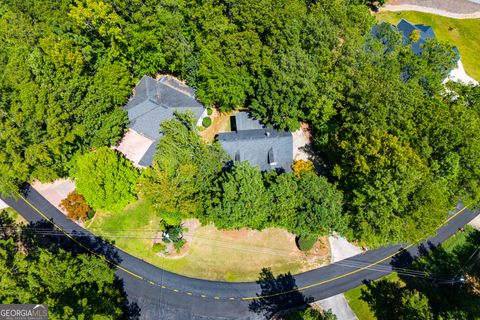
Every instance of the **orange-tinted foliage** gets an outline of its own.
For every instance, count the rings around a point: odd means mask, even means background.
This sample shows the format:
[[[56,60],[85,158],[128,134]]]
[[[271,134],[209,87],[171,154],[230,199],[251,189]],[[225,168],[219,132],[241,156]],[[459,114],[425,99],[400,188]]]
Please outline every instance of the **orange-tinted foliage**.
[[[75,191],[73,191],[68,195],[66,199],[62,200],[60,207],[67,211],[67,216],[73,220],[77,220],[86,221],[88,218],[88,213],[91,209],[85,201],[84,197]]]

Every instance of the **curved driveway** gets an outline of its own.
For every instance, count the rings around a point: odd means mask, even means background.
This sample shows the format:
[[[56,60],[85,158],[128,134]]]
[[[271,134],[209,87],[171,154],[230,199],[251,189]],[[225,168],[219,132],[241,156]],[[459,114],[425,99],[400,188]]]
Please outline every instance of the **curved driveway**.
[[[194,279],[169,272],[156,267],[117,248],[103,246],[102,253],[116,251],[118,255],[117,274],[123,281],[129,300],[138,304],[143,319],[263,319],[263,315],[251,311],[254,298],[265,295],[265,288],[254,282],[234,283]],[[284,282],[272,284],[267,296],[261,299],[266,309],[273,308],[272,304],[282,304],[286,301],[298,298],[300,292],[306,299],[319,300],[338,294],[362,284],[362,280],[375,280],[393,271],[395,267],[417,256],[421,248],[435,246],[441,243],[474,218],[478,214],[463,208],[450,216],[442,227],[437,230],[437,234],[419,245],[393,245],[369,251],[334,264],[296,275]],[[25,196],[19,199],[3,198],[6,203],[18,211],[26,220],[34,222],[49,219],[59,228],[68,234],[79,234],[80,243],[84,239],[97,239],[94,235],[68,219],[31,187]],[[286,295],[284,291],[293,291]]]

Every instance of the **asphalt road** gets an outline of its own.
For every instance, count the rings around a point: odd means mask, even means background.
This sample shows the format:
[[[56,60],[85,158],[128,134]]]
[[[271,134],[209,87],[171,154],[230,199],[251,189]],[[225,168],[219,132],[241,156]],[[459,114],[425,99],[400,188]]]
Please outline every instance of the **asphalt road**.
[[[437,230],[437,234],[418,245],[395,245],[379,248],[327,266],[289,277],[285,277],[276,281],[233,283],[195,279],[179,275],[163,270],[102,242],[101,246],[94,235],[71,221],[33,189],[29,189],[24,199],[3,198],[6,203],[15,209],[27,220],[32,222],[41,221],[46,217],[62,230],[73,236],[78,244],[97,254],[106,256],[114,262],[118,276],[124,281],[124,287],[130,301],[138,304],[141,319],[203,319],[264,319],[265,315],[276,311],[286,306],[298,305],[305,301],[320,300],[343,292],[362,284],[363,280],[375,280],[391,272],[417,256],[424,248],[428,249],[441,243],[474,218],[478,214],[464,208],[459,209],[456,214],[452,214],[445,224]],[[58,239],[69,239],[63,236]],[[259,296],[264,296],[259,299],[253,299]]]

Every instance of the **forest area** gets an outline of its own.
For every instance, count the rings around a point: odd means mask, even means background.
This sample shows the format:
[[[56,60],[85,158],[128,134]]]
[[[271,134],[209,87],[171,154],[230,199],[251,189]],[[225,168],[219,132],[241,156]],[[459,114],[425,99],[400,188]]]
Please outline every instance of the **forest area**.
[[[224,228],[283,226],[298,234],[321,235],[336,230],[362,244],[374,247],[394,242],[414,241],[433,233],[460,199],[465,204],[476,204],[480,195],[480,87],[441,83],[455,64],[455,53],[449,45],[432,40],[427,42],[421,55],[412,54],[409,46],[403,46],[400,34],[386,23],[377,25],[364,1],[358,0],[259,0],[162,1],[152,0],[44,0],[1,0],[0,5],[0,70],[0,192],[10,194],[26,182],[34,180],[48,181],[67,176],[91,176],[89,164],[101,158],[104,164],[113,161],[120,181],[129,186],[109,200],[118,204],[138,196],[148,198],[175,224],[180,217],[195,216]],[[143,76],[157,73],[172,74],[196,89],[196,97],[206,106],[215,106],[223,112],[245,107],[265,123],[281,130],[298,130],[301,121],[308,123],[312,129],[316,154],[321,161],[323,175],[303,173],[298,177],[262,173],[243,165],[228,171],[223,168],[227,160],[216,143],[208,145],[199,140],[197,130],[181,115],[161,127],[168,139],[160,144],[154,166],[140,174],[105,150],[119,141],[129,120],[120,107],[126,103],[136,82]],[[109,204],[104,200],[88,204],[101,208]],[[87,202],[91,183],[82,188]],[[172,191],[166,199],[157,196],[166,190]],[[185,152],[177,153],[180,144]],[[271,200],[277,205],[272,212]],[[90,190],[96,197],[102,193]]]

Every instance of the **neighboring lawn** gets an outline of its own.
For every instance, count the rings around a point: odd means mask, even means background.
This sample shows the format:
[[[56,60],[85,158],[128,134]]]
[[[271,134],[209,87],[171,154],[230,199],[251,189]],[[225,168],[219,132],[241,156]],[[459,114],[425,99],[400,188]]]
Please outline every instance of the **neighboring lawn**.
[[[269,266],[274,274],[289,272],[296,273],[315,268],[328,263],[329,259],[329,250],[328,246],[321,249],[319,245],[313,248],[316,252],[303,253],[296,248],[294,236],[281,229],[268,229],[261,232],[249,230],[229,231],[219,231],[213,226],[200,226],[193,230],[189,230],[186,234],[188,250],[185,256],[174,258],[168,258],[157,255],[152,251],[153,237],[160,236],[158,232],[159,219],[150,207],[145,203],[141,201],[118,213],[98,212],[94,220],[89,227],[92,232],[107,237],[113,235],[118,236],[109,238],[114,240],[116,245],[128,252],[166,270],[193,277],[215,280],[236,281],[252,281],[257,280],[261,269]]]
[[[376,319],[373,313],[371,312],[367,303],[360,299],[361,294],[361,290],[367,287],[363,285],[345,292],[345,296],[348,301],[351,308],[358,318],[360,320],[374,320]],[[475,231],[471,226],[465,226],[465,232],[458,232],[444,242],[442,246],[447,252],[451,252],[455,248],[464,244],[468,235]],[[393,273],[381,279],[386,279],[390,281],[399,281],[403,284],[405,284],[399,277],[397,273]]]
[[[361,290],[367,287],[363,285],[358,287],[357,287],[346,292],[344,294],[351,308],[359,320],[376,320],[376,318],[370,309],[367,303],[360,299],[361,295]],[[403,283],[396,273],[393,273],[383,278],[390,281],[400,281],[403,285]]]
[[[432,26],[437,38],[441,41],[445,41],[458,47],[461,55],[461,60],[467,73],[476,80],[480,80],[480,38],[479,34],[480,28],[480,19],[454,19],[431,14],[412,11],[404,11],[400,12],[381,12],[375,15],[378,21],[386,21],[395,25],[403,18],[415,24],[422,23],[426,25]]]
[[[468,236],[476,230],[474,228],[468,225],[467,224],[464,228],[465,232],[457,232],[451,237],[445,241],[442,245],[443,249],[448,253],[452,252],[455,248],[464,245]]]
[[[8,208],[0,210],[0,212],[6,212],[10,218],[11,217],[17,224],[27,223],[28,221],[23,218],[19,213],[12,208]]]

